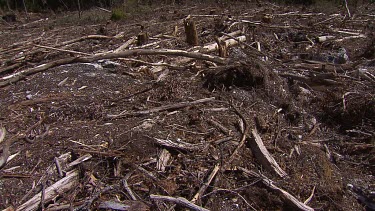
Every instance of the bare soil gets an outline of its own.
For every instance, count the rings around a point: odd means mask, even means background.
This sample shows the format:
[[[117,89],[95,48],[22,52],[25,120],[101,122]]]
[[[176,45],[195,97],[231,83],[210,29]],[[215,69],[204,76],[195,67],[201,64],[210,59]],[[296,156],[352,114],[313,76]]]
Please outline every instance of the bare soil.
[[[0,124],[8,131],[5,140],[22,133],[26,137],[13,142],[9,151],[17,155],[0,170],[0,209],[18,206],[60,179],[57,172],[46,174],[47,170],[54,165],[54,158],[71,152],[69,162],[88,153],[93,157],[77,166],[80,173],[79,184],[43,205],[47,210],[58,205],[70,205],[66,209],[99,210],[103,202],[113,201],[130,206],[129,210],[183,210],[182,206],[149,199],[152,194],[185,198],[190,201],[206,182],[215,165],[220,164],[220,169],[196,204],[210,210],[286,210],[295,209],[283,197],[265,186],[259,178],[246,176],[239,167],[260,173],[273,180],[275,184],[303,202],[311,196],[306,204],[317,210],[372,210],[374,205],[375,119],[374,4],[360,4],[349,19],[344,6],[327,8],[277,5],[265,2],[260,5],[237,3],[230,5],[205,4],[166,6],[155,5],[132,13],[124,20],[116,22],[109,21],[110,14],[98,9],[83,12],[82,18],[78,20],[77,13],[53,14],[31,14],[28,21],[20,14],[16,23],[1,22],[0,47],[2,68],[22,62],[16,69],[0,73],[2,77],[55,60],[80,54],[40,48],[35,45],[50,46],[87,35],[102,34],[112,39],[88,39],[58,48],[90,54],[114,50],[141,31],[141,24],[150,35],[149,43],[159,42],[144,48],[159,48],[189,50],[184,38],[183,19],[190,14],[197,24],[201,46],[214,41],[214,37],[240,29],[247,38],[246,45],[229,48],[229,57],[233,62],[223,66],[204,61],[193,60],[181,70],[171,68],[155,73],[150,71],[154,66],[113,58],[114,65],[102,62],[70,64],[54,67],[7,86],[0,88]],[[230,163],[226,163],[237,147],[244,133],[241,115],[245,118],[250,131],[256,128],[268,150],[288,176],[282,178],[260,164],[251,148],[252,135],[248,132],[246,141]],[[188,102],[215,96],[215,101],[142,115],[129,115],[119,118],[108,118],[108,115],[140,111],[181,102]],[[158,144],[154,138],[202,145],[197,150],[183,150]],[[171,64],[184,58],[168,56],[135,56],[131,58],[153,63],[162,61]],[[340,64],[322,60],[328,55],[336,54],[343,47],[350,59]],[[156,168],[162,150],[167,149],[171,157],[164,170]],[[124,189],[124,179],[135,195],[137,204],[132,204],[129,192]],[[334,40],[317,42],[315,38],[327,35],[335,36]],[[342,38],[358,34],[365,36],[337,41]],[[22,58],[23,53],[42,50]],[[178,29],[176,36],[171,36],[176,25]],[[211,120],[218,122],[224,129],[213,124]],[[258,44],[263,55],[257,53]],[[166,76],[161,80],[156,80],[162,74]],[[122,38],[113,38],[122,32]]]

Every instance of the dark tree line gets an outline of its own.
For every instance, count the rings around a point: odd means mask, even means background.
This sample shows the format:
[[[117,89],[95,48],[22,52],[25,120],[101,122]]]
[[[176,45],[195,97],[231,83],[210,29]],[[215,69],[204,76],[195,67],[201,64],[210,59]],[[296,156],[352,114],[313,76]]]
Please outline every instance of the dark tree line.
[[[158,4],[160,3],[169,4],[172,2],[179,4],[189,1],[202,2],[202,0],[0,0],[0,8],[7,10],[26,10],[36,12],[40,12],[44,10],[62,11],[67,10],[77,10],[81,9],[84,10],[96,6],[108,8],[117,6],[123,4],[137,5],[142,4]],[[336,3],[341,3],[345,0],[268,0],[272,2],[292,4],[303,4],[308,5],[318,3],[322,1],[330,1]],[[222,3],[220,2],[242,1],[260,1],[258,0],[210,0],[213,2]],[[354,4],[353,3],[357,4],[359,2],[368,2],[373,3],[375,0],[346,0],[350,3]]]
[[[53,11],[62,10],[77,10],[80,6],[83,10],[92,7],[92,6],[109,7],[113,6],[117,4],[121,4],[122,0],[0,0],[0,5],[3,9],[14,10],[24,10],[26,5],[28,10],[32,11],[55,10]]]

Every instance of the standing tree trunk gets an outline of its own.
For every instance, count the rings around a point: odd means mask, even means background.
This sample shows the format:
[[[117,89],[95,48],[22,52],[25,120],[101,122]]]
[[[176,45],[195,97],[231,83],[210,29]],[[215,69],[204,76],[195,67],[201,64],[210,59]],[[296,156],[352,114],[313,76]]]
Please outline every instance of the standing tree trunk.
[[[10,5],[9,0],[6,0],[7,7],[10,12],[11,10],[11,9]]]
[[[23,2],[24,10],[25,10],[26,18],[29,19],[28,13],[26,5],[25,0],[21,1]]]
[[[81,12],[81,7],[80,0],[77,0],[78,8],[79,19],[80,17],[81,19],[82,10]]]

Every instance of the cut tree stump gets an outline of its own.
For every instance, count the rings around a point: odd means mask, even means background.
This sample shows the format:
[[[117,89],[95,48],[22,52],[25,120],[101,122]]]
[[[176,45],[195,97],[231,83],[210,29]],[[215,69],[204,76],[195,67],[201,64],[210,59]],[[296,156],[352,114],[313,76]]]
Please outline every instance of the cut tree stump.
[[[198,45],[198,36],[195,23],[191,18],[189,15],[185,20],[184,18],[184,25],[186,36],[186,40],[188,44],[194,46]]]
[[[228,56],[227,46],[225,41],[220,39],[221,38],[215,37],[216,44],[217,42],[219,56],[225,58]]]
[[[137,46],[143,46],[141,45],[147,44],[147,43],[149,39],[148,33],[146,32],[142,32],[138,34],[137,37]]]

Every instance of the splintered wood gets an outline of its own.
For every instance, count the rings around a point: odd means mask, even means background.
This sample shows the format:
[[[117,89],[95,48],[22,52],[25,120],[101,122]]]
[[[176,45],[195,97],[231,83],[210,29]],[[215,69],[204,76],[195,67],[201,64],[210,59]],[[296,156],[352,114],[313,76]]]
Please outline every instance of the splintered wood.
[[[69,172],[67,172],[66,176],[51,186],[45,189],[45,193],[39,193],[29,200],[23,204],[18,207],[17,210],[32,211],[37,210],[40,204],[42,194],[44,195],[44,202],[48,202],[52,200],[58,196],[63,194],[74,187],[79,184],[79,174],[78,170],[73,170]]]
[[[280,176],[280,177],[284,177],[288,174],[283,170],[281,168],[270,153],[268,151],[264,145],[262,140],[260,136],[257,131],[254,128],[251,132],[254,139],[250,141],[250,143],[251,149],[257,159],[264,167],[272,172],[274,172]]]
[[[240,170],[247,176],[255,177],[260,178],[263,184],[270,189],[278,194],[280,194],[286,201],[292,205],[294,209],[304,211],[314,211],[314,209],[310,207],[302,202],[301,202],[291,194],[275,185],[274,182],[263,175],[246,169],[241,167],[239,167],[239,171]]]

